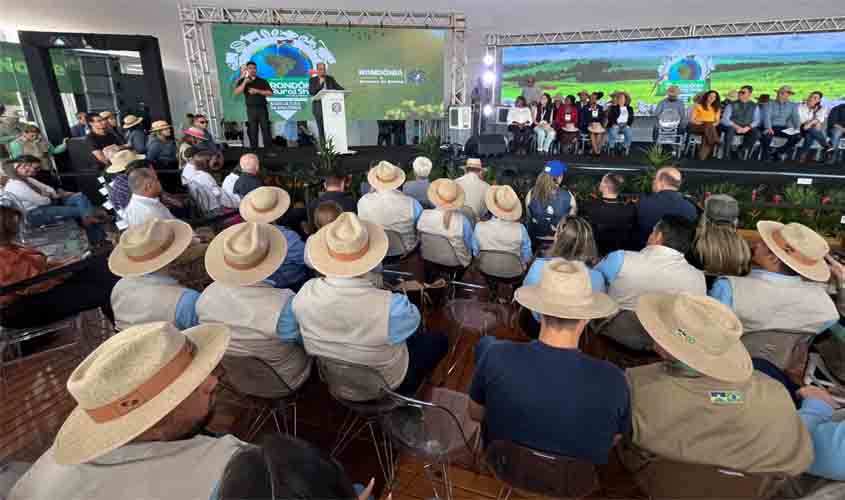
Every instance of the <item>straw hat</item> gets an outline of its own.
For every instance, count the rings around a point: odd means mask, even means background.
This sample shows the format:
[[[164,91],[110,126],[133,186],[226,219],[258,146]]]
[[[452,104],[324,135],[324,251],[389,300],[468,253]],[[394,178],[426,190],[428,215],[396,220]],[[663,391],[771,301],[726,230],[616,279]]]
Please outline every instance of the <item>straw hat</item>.
[[[208,247],[205,256],[205,266],[208,273],[214,280],[230,286],[246,286],[262,281],[279,269],[287,255],[288,247],[285,236],[275,227],[265,223],[245,222],[228,228],[215,237]]]
[[[406,179],[406,175],[404,171],[396,166],[386,161],[381,161],[374,167],[369,170],[367,177],[368,182],[373,189],[379,192],[395,189],[402,185]]]
[[[110,111],[103,111],[99,113],[100,118],[105,119],[103,120],[108,119],[114,116],[114,113]]]
[[[501,186],[492,186],[488,188],[485,194],[485,203],[489,211],[498,218],[507,221],[518,221],[522,216],[522,205],[516,193],[511,186],[507,185]]]
[[[111,162],[110,166],[106,168],[105,172],[108,174],[116,174],[125,171],[127,167],[131,162],[145,158],[145,155],[139,155],[131,150],[120,150],[111,156],[110,161]]]
[[[465,169],[473,169],[484,170],[484,168],[481,160],[476,158],[468,158],[466,164],[462,167]]]
[[[589,124],[588,129],[589,132],[600,134],[606,132],[606,129],[598,122],[593,122]]]
[[[772,221],[759,221],[756,226],[762,239],[767,246],[778,258],[790,268],[805,278],[815,281],[824,282],[830,278],[830,269],[823,259],[831,251],[826,240],[811,229],[799,223],[784,224]]]
[[[738,91],[736,90],[731,90],[726,94],[725,98],[730,101],[734,101],[738,100],[739,96]]]
[[[681,90],[678,86],[674,85],[672,85],[668,87],[666,91],[666,95],[672,97],[677,97],[681,94]]]
[[[521,287],[516,291],[515,300],[528,309],[541,314],[566,319],[591,319],[607,317],[617,312],[619,308],[615,301],[604,293],[593,292],[589,272],[585,263],[556,258],[547,262],[543,267],[539,285]]]
[[[155,121],[151,124],[150,133],[172,128],[168,122],[163,120],[158,120],[156,121]]]
[[[118,245],[112,251],[109,258],[109,269],[116,275],[123,277],[136,277],[148,274],[163,268],[179,257],[191,243],[193,236],[193,231],[189,224],[178,220],[151,219],[143,224],[131,226],[121,235]]]
[[[66,387],[78,404],[65,421],[55,438],[53,456],[58,464],[73,465],[91,461],[130,442],[152,427],[189,397],[208,377],[220,361],[229,344],[230,329],[224,324],[205,324],[180,332],[170,323],[159,322],[133,326],[109,338],[87,357],[70,375]]]
[[[196,127],[190,127],[183,130],[183,135],[190,136],[199,139],[206,139],[205,134],[203,130]]]
[[[429,199],[433,205],[439,208],[450,209],[459,209],[463,207],[465,203],[465,194],[462,188],[453,180],[445,178],[441,178],[430,183],[427,193]]]
[[[131,128],[143,122],[143,118],[130,114],[124,117],[123,122],[123,128],[126,129]]]
[[[239,211],[242,218],[246,221],[253,222],[270,223],[280,218],[287,211],[291,202],[289,194],[284,189],[276,187],[264,186],[253,190],[242,199],[239,206]]]
[[[567,123],[562,129],[563,131],[568,132],[577,132],[580,130],[572,123]]]
[[[789,85],[785,85],[777,89],[776,93],[785,92],[791,95],[794,94],[793,88]]]
[[[679,293],[651,293],[639,297],[636,309],[636,316],[653,340],[675,358],[702,374],[726,382],[743,382],[750,378],[753,368],[750,355],[740,340],[743,332],[742,324],[733,312],[725,305],[710,297],[683,292]]]
[[[360,220],[354,213],[344,212],[336,220],[320,229],[317,233],[308,239],[306,245],[306,252],[315,270],[327,276],[344,278],[360,276],[370,271],[379,265],[387,254],[388,240],[383,228],[377,224]]]

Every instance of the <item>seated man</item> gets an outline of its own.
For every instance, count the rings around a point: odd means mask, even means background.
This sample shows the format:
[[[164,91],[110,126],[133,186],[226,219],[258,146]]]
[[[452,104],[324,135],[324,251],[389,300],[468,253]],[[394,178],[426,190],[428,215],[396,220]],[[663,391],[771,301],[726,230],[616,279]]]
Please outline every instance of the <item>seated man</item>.
[[[841,460],[845,452],[845,422],[832,419],[834,411],[842,406],[825,389],[814,386],[805,386],[798,391],[799,397],[803,400],[799,414],[812,438],[814,449],[814,460],[807,473],[835,481],[845,481],[845,461]]]
[[[801,123],[798,111],[798,104],[790,101],[794,93],[791,86],[783,86],[778,89],[776,99],[769,102],[767,106],[766,120],[763,125],[764,129],[760,137],[761,145],[761,160],[767,161],[771,159],[770,147],[775,137],[786,138],[785,144],[773,152],[773,156],[781,156],[790,157],[801,137],[799,132]]]
[[[162,322],[137,326],[112,336],[86,358],[72,374],[67,388],[78,405],[64,422],[51,448],[45,452],[12,489],[8,500],[49,500],[71,498],[91,500],[136,499],[213,499],[224,469],[232,456],[247,445],[232,436],[217,438],[199,435],[211,417],[218,380],[214,372],[229,343],[229,328],[224,325],[204,325],[182,332]]]
[[[526,228],[520,221],[522,217],[522,203],[513,188],[507,186],[490,186],[485,196],[486,208],[493,216],[490,220],[478,222],[474,230],[471,251],[475,258],[483,251],[495,251],[506,252],[516,255],[525,267],[531,260],[533,256],[531,245],[531,239]]]
[[[619,197],[625,179],[621,174],[613,173],[608,173],[602,179],[599,185],[600,198],[584,200],[580,205],[580,215],[590,223],[594,233],[599,255],[606,255],[614,251],[632,249],[635,244],[631,241],[636,239],[637,217],[637,208],[635,204],[626,202]]]
[[[238,356],[252,356],[261,359],[273,368],[290,388],[295,390],[304,384],[311,372],[311,361],[300,344],[294,340],[286,341],[281,337],[283,312],[290,308],[294,294],[291,290],[274,288],[265,281],[284,261],[287,251],[287,244],[284,235],[268,224],[247,222],[230,227],[218,235],[209,246],[206,255],[206,266],[209,274],[215,281],[203,291],[196,304],[197,315],[200,323],[224,323],[232,329],[232,337],[226,353]]]
[[[641,198],[637,206],[638,228],[638,234],[634,242],[634,248],[642,248],[646,243],[656,223],[665,215],[675,215],[682,216],[693,222],[697,221],[698,215],[695,205],[688,200],[679,192],[683,179],[680,171],[673,167],[663,167],[656,172],[652,185],[652,195]]]
[[[311,276],[305,263],[305,244],[300,236],[293,230],[276,222],[284,216],[290,206],[290,195],[282,188],[265,186],[254,190],[244,197],[240,205],[240,215],[246,222],[270,223],[285,237],[287,244],[287,254],[281,265],[266,279],[277,288],[287,288],[297,292],[300,288]]]
[[[448,340],[444,335],[418,331],[421,318],[416,306],[410,303],[406,295],[378,289],[364,276],[379,265],[387,253],[388,243],[383,229],[376,224],[359,220],[355,214],[344,212],[335,221],[324,227],[308,240],[307,253],[314,268],[326,277],[309,280],[294,297],[291,308],[286,309],[280,336],[289,341],[301,339],[307,352],[314,356],[326,357],[369,366],[381,373],[389,387],[404,395],[413,395],[447,352]]]
[[[622,310],[602,332],[606,335],[632,349],[644,351],[651,347],[651,343],[633,313],[639,297],[647,293],[658,292],[676,293],[681,292],[703,295],[707,294],[705,278],[702,272],[687,262],[684,255],[689,251],[695,230],[694,224],[682,216],[666,215],[655,226],[649,238],[646,248],[639,252],[617,251],[610,254],[594,268],[603,274],[608,285],[608,294],[617,301]]]
[[[525,307],[541,313],[541,329],[539,339],[528,343],[496,340],[492,337],[483,337],[476,348],[476,368],[470,392],[470,416],[482,424],[485,445],[497,440],[507,440],[538,450],[601,464],[607,464],[611,449],[620,437],[630,432],[631,417],[628,392],[622,371],[610,363],[587,356],[578,350],[579,340],[589,319],[611,316],[618,308],[614,301],[604,294],[592,291],[588,271],[584,263],[555,259],[545,265],[539,285],[518,288],[515,300]]]
[[[260,167],[257,155],[250,153],[242,156],[239,162],[241,172],[234,186],[234,193],[241,199],[252,191],[264,185],[263,181],[259,175],[259,171]]]
[[[832,147],[838,148],[845,132],[845,103],[833,107],[828,115],[827,119],[828,135],[829,135]],[[832,163],[836,158],[837,149],[829,159]]]
[[[129,172],[136,167],[141,167],[146,168],[146,164],[143,155],[137,155],[133,150],[122,150],[114,155],[111,159],[111,165],[105,169],[105,173],[112,176],[110,186],[108,198],[114,207],[115,211],[125,210],[129,204],[131,199],[132,193],[129,183]]]
[[[133,192],[124,213],[126,222],[131,226],[140,226],[153,219],[174,220],[174,216],[161,200],[162,192],[162,187],[155,171],[150,168],[136,168],[128,175],[129,188]]]
[[[200,295],[197,291],[182,286],[170,274],[169,266],[182,256],[193,241],[193,231],[187,223],[176,220],[152,219],[142,224],[130,226],[121,236],[119,243],[109,256],[109,268],[113,274],[122,277],[112,290],[111,301],[117,330],[122,330],[134,325],[156,321],[168,321],[181,330],[198,325],[195,304]]]
[[[313,213],[319,204],[325,201],[334,201],[340,204],[345,212],[351,212],[355,213],[357,209],[357,204],[355,198],[349,193],[346,190],[350,182],[350,178],[346,176],[334,174],[327,177],[324,181],[324,191],[319,193],[318,198],[311,201],[308,205],[308,220],[313,222]]]
[[[483,219],[486,215],[485,195],[490,186],[484,179],[486,172],[480,159],[469,158],[464,166],[465,174],[454,180],[464,192],[466,206],[472,209],[477,220]]]
[[[664,361],[626,370],[631,395],[632,443],[646,452],[668,460],[721,467],[748,473],[783,473],[794,477],[808,469],[813,459],[813,442],[795,412],[793,401],[783,385],[761,372],[753,369],[751,358],[741,343],[742,325],[729,309],[712,298],[684,293],[653,293],[640,297],[635,313],[654,343],[654,348]]]
[[[239,167],[236,167],[225,177],[221,185],[221,189],[223,190],[225,194],[238,202],[240,202],[242,198],[235,193],[234,189],[237,182],[241,174]]]
[[[373,191],[361,197],[358,202],[358,216],[363,220],[379,224],[386,230],[392,230],[398,234],[402,242],[402,250],[392,249],[389,255],[401,255],[413,251],[417,246],[419,241],[416,229],[416,225],[423,210],[421,204],[416,200],[402,193],[398,189],[405,181],[406,176],[403,170],[383,160],[370,170],[367,177],[369,183]]]
[[[743,141],[735,154],[742,159],[744,153],[749,153],[754,145],[759,140],[760,134],[759,128],[760,122],[760,114],[757,104],[751,100],[753,89],[751,85],[743,85],[738,92],[738,100],[731,102],[723,111],[721,122],[725,135],[724,141],[725,152],[724,156],[727,160],[731,158],[733,143],[735,136],[739,135],[743,136]]]

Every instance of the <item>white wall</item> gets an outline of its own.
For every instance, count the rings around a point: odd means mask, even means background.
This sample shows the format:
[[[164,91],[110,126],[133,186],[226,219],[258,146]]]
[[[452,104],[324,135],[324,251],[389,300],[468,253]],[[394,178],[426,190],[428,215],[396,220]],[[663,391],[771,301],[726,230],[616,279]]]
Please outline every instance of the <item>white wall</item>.
[[[491,32],[523,33],[528,32],[667,25],[709,22],[720,22],[845,15],[845,3],[841,0],[773,0],[763,1],[707,0],[638,0],[593,2],[588,0],[425,0],[311,0],[294,0],[288,6],[402,10],[461,11],[466,15],[469,29],[467,44],[471,74],[475,73],[483,53],[484,34]],[[171,0],[0,0],[0,31],[5,33],[10,41],[16,41],[16,30],[70,31],[151,35],[159,37],[171,106],[175,121],[193,108],[183,45],[177,15],[177,1]],[[282,2],[270,0],[208,0],[197,3],[204,5],[237,6],[282,6]]]

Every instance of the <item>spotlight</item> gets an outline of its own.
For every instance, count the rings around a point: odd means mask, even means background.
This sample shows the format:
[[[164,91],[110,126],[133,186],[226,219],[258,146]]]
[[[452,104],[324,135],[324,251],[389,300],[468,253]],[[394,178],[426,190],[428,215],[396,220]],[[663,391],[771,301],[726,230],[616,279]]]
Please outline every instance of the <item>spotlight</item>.
[[[493,65],[495,61],[493,56],[492,55],[488,53],[483,57],[483,61],[484,65],[489,67]]]
[[[483,74],[482,78],[483,82],[485,85],[490,86],[496,81],[496,73],[488,70]]]
[[[490,104],[486,104],[483,108],[483,112],[484,116],[491,116],[493,113],[493,108]]]

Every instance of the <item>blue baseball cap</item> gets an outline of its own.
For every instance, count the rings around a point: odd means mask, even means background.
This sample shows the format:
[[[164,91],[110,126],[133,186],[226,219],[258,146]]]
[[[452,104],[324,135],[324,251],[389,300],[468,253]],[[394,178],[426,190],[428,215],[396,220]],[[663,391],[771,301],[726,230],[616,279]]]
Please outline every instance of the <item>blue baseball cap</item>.
[[[551,177],[558,177],[563,175],[567,172],[568,168],[566,164],[559,160],[550,160],[545,165],[544,172],[548,173]]]

